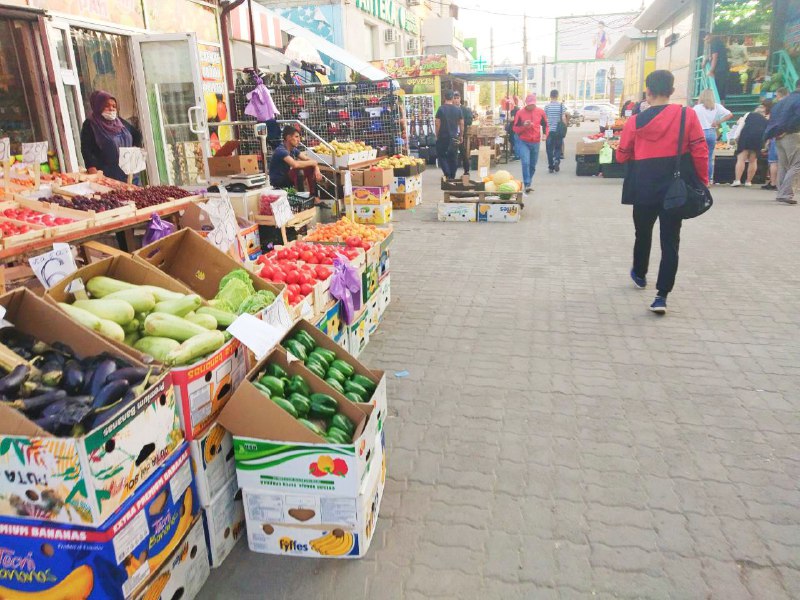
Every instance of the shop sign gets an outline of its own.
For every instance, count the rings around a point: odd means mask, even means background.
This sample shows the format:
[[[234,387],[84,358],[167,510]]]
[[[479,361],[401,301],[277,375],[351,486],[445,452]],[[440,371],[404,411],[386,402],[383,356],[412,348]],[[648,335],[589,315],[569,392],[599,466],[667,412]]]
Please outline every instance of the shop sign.
[[[424,76],[426,77],[406,78],[402,78],[397,80],[402,90],[407,94],[413,95],[416,94],[436,94],[436,76]]]
[[[356,8],[388,24],[405,30],[411,33],[416,34],[418,30],[416,16],[395,0],[356,0]]]
[[[374,61],[372,64],[385,72],[394,78],[403,78],[427,76],[439,75],[443,75],[447,73],[448,63],[447,55],[429,55],[427,56],[414,56],[388,59],[384,61]]]

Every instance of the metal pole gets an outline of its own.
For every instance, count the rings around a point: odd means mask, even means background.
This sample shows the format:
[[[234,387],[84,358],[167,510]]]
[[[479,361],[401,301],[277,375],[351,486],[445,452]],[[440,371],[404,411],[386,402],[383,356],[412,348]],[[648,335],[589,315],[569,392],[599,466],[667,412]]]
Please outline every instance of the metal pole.
[[[495,83],[493,80],[491,83],[490,103],[491,105],[490,107],[492,116],[494,119],[494,112],[497,104],[496,101],[496,92]],[[490,71],[494,74],[494,45],[493,28],[490,28]]]
[[[256,74],[258,73],[257,57],[256,50],[255,33],[255,29],[253,15],[252,0],[248,0],[249,23],[250,35],[251,49],[253,68]]]
[[[526,13],[523,13],[523,51],[522,74],[522,95],[525,96],[528,90],[528,57],[527,34],[527,22]]]
[[[547,93],[546,74],[546,70],[547,64],[546,59],[546,55],[542,55],[542,81],[541,94],[543,95]]]

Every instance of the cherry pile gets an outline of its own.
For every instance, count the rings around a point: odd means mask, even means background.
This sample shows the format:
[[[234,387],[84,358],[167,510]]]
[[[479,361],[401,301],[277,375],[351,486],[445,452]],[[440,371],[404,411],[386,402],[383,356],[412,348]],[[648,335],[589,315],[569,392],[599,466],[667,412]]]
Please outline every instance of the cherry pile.
[[[72,208],[77,210],[101,212],[118,208],[125,206],[125,202],[112,199],[100,199],[90,198],[82,196],[78,196],[68,199],[57,195],[47,198],[41,200],[53,203],[66,208]]]
[[[137,209],[147,208],[192,195],[191,192],[176,186],[153,186],[132,191],[122,190],[115,190],[100,195],[101,200],[113,200],[121,202],[134,202]]]

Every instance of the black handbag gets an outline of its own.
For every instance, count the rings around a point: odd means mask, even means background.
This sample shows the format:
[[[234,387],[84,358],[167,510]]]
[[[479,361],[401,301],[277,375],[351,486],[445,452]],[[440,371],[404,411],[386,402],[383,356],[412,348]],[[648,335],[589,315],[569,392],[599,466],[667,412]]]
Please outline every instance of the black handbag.
[[[713,199],[708,188],[693,177],[693,182],[688,182],[682,178],[680,169],[686,117],[686,108],[682,108],[674,177],[665,195],[663,207],[666,212],[674,216],[684,219],[689,219],[697,217],[708,211],[713,206]]]

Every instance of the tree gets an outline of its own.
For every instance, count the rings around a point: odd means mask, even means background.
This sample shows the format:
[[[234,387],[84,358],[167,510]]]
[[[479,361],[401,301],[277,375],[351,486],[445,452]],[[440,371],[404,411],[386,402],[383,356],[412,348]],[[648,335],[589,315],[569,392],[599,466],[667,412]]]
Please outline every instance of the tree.
[[[714,34],[748,34],[761,33],[769,30],[772,16],[772,0],[716,0],[714,11]]]

